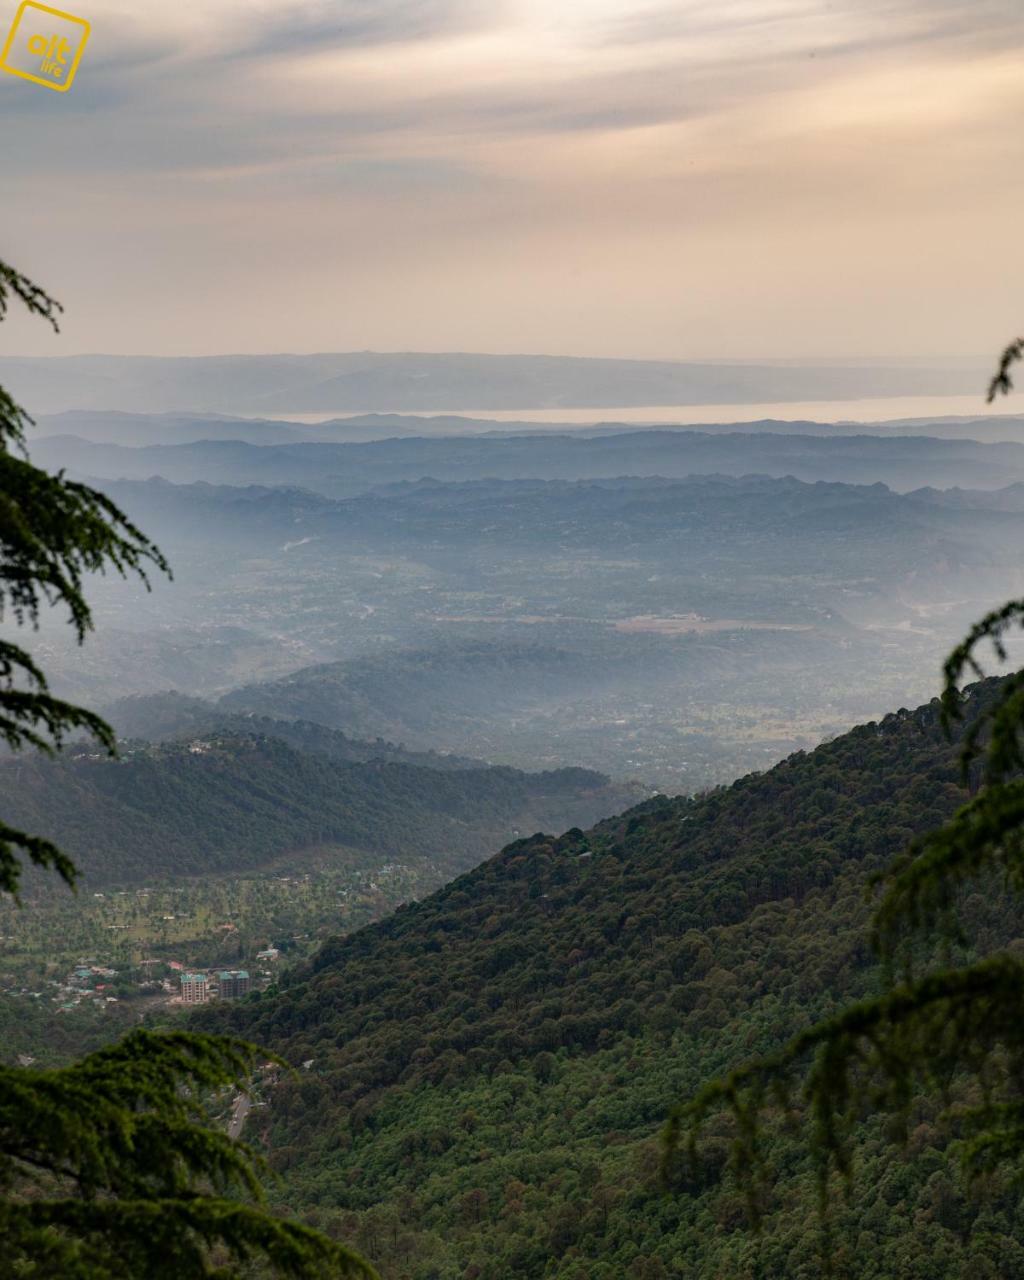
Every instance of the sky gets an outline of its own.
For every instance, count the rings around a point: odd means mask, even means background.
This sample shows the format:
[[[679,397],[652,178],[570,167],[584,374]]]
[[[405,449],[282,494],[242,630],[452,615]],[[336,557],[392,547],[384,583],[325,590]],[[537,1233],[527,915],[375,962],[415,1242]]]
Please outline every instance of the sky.
[[[605,0],[205,0],[202,4],[115,0],[60,0],[93,28],[74,85],[64,94],[0,73],[3,232],[0,254],[50,288],[67,307],[61,335],[15,317],[0,331],[0,351],[11,354],[186,354],[350,350],[448,350],[703,359],[972,356],[993,351],[1024,327],[1024,7],[1019,0],[687,0],[626,4]],[[0,0],[0,26],[10,25],[17,0]]]

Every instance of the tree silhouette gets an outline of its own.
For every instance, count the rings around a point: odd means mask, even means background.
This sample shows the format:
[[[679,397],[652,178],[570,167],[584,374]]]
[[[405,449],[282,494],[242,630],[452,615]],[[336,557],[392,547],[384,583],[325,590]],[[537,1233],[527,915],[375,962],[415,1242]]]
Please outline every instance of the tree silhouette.
[[[0,1235],[5,1275],[91,1279],[238,1277],[253,1259],[263,1260],[276,1275],[302,1278],[375,1275],[371,1267],[350,1251],[311,1229],[273,1217],[263,1209],[259,1161],[247,1147],[204,1123],[204,1102],[215,1090],[245,1086],[257,1061],[257,1048],[241,1040],[182,1033],[157,1035],[141,1030],[69,1067],[51,1071],[0,1066]],[[34,468],[27,455],[24,433],[32,420],[7,391],[0,387],[0,619],[36,627],[42,608],[64,607],[80,643],[93,625],[83,590],[84,575],[109,569],[124,575],[169,570],[159,550],[105,495],[83,484]],[[0,733],[10,749],[58,750],[70,731],[86,731],[114,754],[114,731],[96,714],[52,696],[43,672],[24,648],[4,638],[0,642]],[[25,861],[56,872],[73,888],[77,868],[56,845],[0,822],[0,892],[17,895]],[[0,321],[13,298],[57,329],[61,305],[24,275],[0,261]]]

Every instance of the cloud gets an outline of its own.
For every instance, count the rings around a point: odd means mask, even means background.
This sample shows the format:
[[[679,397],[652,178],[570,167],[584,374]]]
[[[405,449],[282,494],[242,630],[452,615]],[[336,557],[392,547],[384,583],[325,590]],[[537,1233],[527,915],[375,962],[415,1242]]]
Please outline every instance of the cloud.
[[[485,16],[494,12],[475,0],[331,0],[327,3],[284,4],[258,19],[237,21],[227,32],[217,56],[231,58],[276,57],[350,47],[379,46],[442,37],[477,28],[490,20]]]
[[[887,48],[906,43],[923,45],[953,41],[972,48],[990,48],[1019,43],[1022,37],[1021,9],[1016,0],[863,0],[834,3],[822,0],[684,0],[674,3],[656,3],[611,14],[594,35],[611,43],[683,40],[692,46],[713,43],[726,52],[756,41],[764,58],[775,58],[788,52],[812,51],[819,56],[861,52],[870,47]]]
[[[978,46],[1020,47],[1020,21],[1008,0],[977,0],[972,8],[956,0],[845,0],[699,0],[636,10],[604,0],[588,0],[562,9],[516,0],[490,8],[474,0],[348,0],[344,3],[257,5],[227,0],[214,8],[167,10],[148,24],[114,4],[96,15],[89,61],[75,86],[75,127],[67,128],[68,108],[55,94],[32,100],[15,82],[0,83],[0,106],[33,136],[26,146],[15,141],[12,159],[29,159],[40,139],[66,172],[194,173],[206,180],[218,166],[226,176],[261,165],[292,170],[305,159],[371,162],[397,162],[414,156],[448,162],[454,172],[503,170],[500,153],[509,140],[581,134],[634,137],[641,130],[737,115],[799,90],[820,88],[830,98],[835,80],[871,76],[877,59],[916,58],[929,47]],[[978,11],[990,21],[971,23]]]
[[[0,75],[0,106],[5,118],[5,220],[9,242],[69,281],[65,299],[93,320],[88,332],[68,316],[67,339],[90,349],[221,349],[228,331],[234,347],[281,347],[255,281],[286,299],[295,346],[495,346],[594,349],[670,354],[678,343],[737,341],[748,355],[767,329],[801,356],[826,339],[820,311],[829,298],[838,341],[877,350],[875,311],[897,279],[923,349],[955,348],[986,307],[999,324],[997,291],[1015,288],[1012,266],[949,321],[934,297],[940,281],[966,290],[985,273],[976,248],[1005,233],[1020,202],[1018,123],[1024,106],[1024,25],[1018,0],[681,0],[638,7],[618,0],[350,0],[321,3],[221,0],[205,6],[90,0],[93,35],[72,93],[57,95]],[[764,325],[765,290],[788,308],[786,322]]]

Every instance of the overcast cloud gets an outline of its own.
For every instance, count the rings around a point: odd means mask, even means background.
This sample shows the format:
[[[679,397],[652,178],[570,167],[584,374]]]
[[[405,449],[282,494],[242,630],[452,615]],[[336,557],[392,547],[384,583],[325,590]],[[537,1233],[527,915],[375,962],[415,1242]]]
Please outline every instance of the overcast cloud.
[[[170,353],[350,349],[449,349],[675,357],[954,354],[987,351],[1024,324],[1024,276],[1018,244],[1024,182],[1024,8],[1007,0],[708,0],[630,5],[603,0],[363,0],[316,4],[211,0],[202,6],[74,0],[94,30],[75,85],[63,95],[2,75],[5,253],[56,291],[69,308],[61,340],[21,321],[4,327],[4,350],[41,353],[91,351]]]

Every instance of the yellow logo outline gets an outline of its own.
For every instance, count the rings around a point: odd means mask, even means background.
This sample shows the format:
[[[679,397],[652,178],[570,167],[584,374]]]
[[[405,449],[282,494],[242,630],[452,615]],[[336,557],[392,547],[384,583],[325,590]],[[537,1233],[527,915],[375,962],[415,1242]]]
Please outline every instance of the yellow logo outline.
[[[0,68],[10,74],[44,86],[58,92],[68,92],[73,81],[83,52],[91,31],[89,22],[66,12],[38,2],[38,0],[22,0],[15,17],[0,55]],[[82,28],[82,35],[63,83],[58,83],[15,67],[8,65],[7,58],[19,29],[23,18],[27,10],[34,10],[72,23]]]

